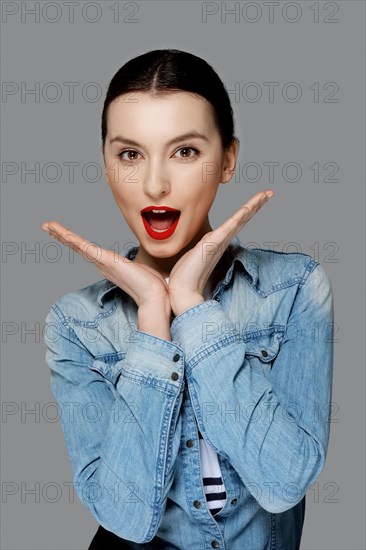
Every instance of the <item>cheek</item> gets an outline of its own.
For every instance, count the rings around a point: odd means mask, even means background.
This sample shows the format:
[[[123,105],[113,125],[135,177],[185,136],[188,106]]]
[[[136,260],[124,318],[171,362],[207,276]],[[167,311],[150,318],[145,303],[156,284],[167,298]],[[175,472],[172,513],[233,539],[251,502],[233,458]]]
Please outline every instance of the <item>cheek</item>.
[[[178,176],[187,194],[195,194],[198,196],[203,196],[212,194],[216,188],[220,177],[219,165],[212,161],[203,161],[195,164],[190,167],[191,169],[186,171],[183,176]]]
[[[216,185],[220,181],[221,173],[221,167],[219,162],[212,160],[213,161],[202,162],[200,167],[200,171],[197,175],[202,186],[206,189]]]
[[[115,199],[121,204],[129,205],[134,195],[133,190],[133,184],[128,182],[126,178],[131,178],[131,167],[127,170],[122,167],[116,162],[114,166],[106,170],[106,177],[108,184]]]
[[[207,216],[209,212],[215,197],[215,193],[213,193],[211,188],[209,189],[206,187],[205,191],[201,188],[200,192],[190,195],[183,203],[189,206],[189,212],[191,216],[191,219],[196,221],[197,223],[201,223]]]
[[[110,188],[115,202],[118,206],[121,212],[125,219],[128,219],[129,215],[129,212],[131,212],[132,206],[129,202],[128,199],[128,195],[121,190],[122,189],[118,187],[118,184],[112,184],[114,185],[109,185]]]
[[[108,182],[111,187],[117,187],[117,185],[119,189],[125,180],[127,171],[116,161],[114,163],[110,162],[106,171],[106,177]]]

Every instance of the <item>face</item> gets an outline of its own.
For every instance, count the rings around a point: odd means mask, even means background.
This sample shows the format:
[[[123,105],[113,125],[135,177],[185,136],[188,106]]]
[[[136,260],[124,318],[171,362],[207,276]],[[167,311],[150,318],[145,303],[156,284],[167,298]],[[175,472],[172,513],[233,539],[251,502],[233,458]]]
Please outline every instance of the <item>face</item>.
[[[121,96],[108,107],[107,132],[104,150],[106,178],[115,199],[128,225],[141,244],[135,260],[155,268],[162,273],[169,273],[176,261],[211,229],[208,214],[217,192],[219,184],[230,180],[235,166],[237,152],[236,143],[225,152],[222,147],[219,133],[215,126],[210,104],[203,97],[185,92],[176,92],[157,97],[143,91]],[[160,212],[143,216],[142,210],[150,207],[161,211],[166,207],[179,211],[172,214]]]

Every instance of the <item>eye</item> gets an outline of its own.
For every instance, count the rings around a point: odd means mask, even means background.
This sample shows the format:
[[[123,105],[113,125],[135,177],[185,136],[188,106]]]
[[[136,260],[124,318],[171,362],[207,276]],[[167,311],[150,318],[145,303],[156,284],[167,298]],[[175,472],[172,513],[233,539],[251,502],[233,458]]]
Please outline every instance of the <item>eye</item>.
[[[184,147],[180,147],[176,152],[182,151],[186,153],[188,151],[193,151],[197,154],[195,155],[189,154],[187,157],[186,154],[184,156],[180,156],[179,158],[184,159],[189,159],[194,158],[194,156],[198,157],[200,153],[201,152],[197,149],[193,147],[192,147],[182,146]]]
[[[117,157],[124,161],[131,162],[139,159],[136,158],[123,158],[123,154],[126,153],[137,155],[139,154],[138,152],[132,149],[125,149],[117,154]]]
[[[132,162],[138,160],[137,155],[141,154],[139,153],[133,149],[126,149],[116,154],[116,156],[121,159],[120,160],[128,162]],[[180,151],[184,153],[183,156],[179,156],[182,160],[186,160],[185,159],[189,160],[192,158],[200,156],[200,152],[197,148],[184,146],[178,149],[175,154]],[[192,151],[196,154],[195,155],[191,153],[187,154],[188,151]],[[123,156],[126,152],[128,156],[129,157],[123,157]],[[130,155],[135,155],[135,157],[131,159]]]

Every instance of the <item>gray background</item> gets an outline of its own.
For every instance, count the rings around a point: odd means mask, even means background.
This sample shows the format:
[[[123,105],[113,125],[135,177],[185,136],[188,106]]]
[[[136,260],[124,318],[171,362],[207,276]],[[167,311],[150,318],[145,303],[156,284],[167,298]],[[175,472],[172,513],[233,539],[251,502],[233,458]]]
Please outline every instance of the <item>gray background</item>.
[[[40,229],[41,222],[54,219],[102,246],[123,248],[136,241],[119,212],[103,176],[89,162],[103,167],[100,149],[100,118],[104,93],[112,76],[127,60],[149,50],[169,47],[190,51],[211,63],[229,89],[241,146],[236,179],[221,188],[211,211],[211,223],[215,228],[257,191],[271,186],[277,194],[238,236],[243,244],[287,251],[300,250],[318,259],[331,277],[335,299],[336,344],[335,351],[332,430],[326,466],[308,495],[302,549],[364,549],[364,244],[364,70],[365,4],[361,1],[279,3],[272,19],[265,3],[238,2],[239,13],[230,15],[235,2],[210,2],[210,7],[218,12],[204,18],[204,2],[119,2],[119,16],[111,10],[115,1],[76,2],[73,23],[64,2],[40,2],[40,17],[21,12],[21,4],[34,10],[36,2],[4,2],[2,17],[2,79],[6,92],[2,100],[2,306],[2,363],[1,384],[3,407],[2,428],[2,549],[87,549],[98,525],[70,488],[72,474],[50,388],[42,331],[51,304],[68,291],[85,286],[101,278],[94,266],[56,242]],[[30,168],[39,162],[40,178],[21,173],[21,167]],[[301,178],[295,182],[295,172],[284,165],[296,162],[301,167]],[[21,94],[22,85],[29,90],[39,85],[39,97]],[[278,162],[272,182],[265,162]],[[72,102],[66,82],[79,83]],[[69,175],[66,163],[77,162],[74,181]],[[302,97],[293,102],[295,87],[285,85],[295,82]],[[278,82],[271,99],[267,82]],[[319,182],[314,175],[314,163],[319,163]],[[332,165],[338,169],[331,182]],[[256,90],[263,95],[253,102]],[[255,178],[259,166],[263,173]],[[318,85],[319,98],[313,94]]]

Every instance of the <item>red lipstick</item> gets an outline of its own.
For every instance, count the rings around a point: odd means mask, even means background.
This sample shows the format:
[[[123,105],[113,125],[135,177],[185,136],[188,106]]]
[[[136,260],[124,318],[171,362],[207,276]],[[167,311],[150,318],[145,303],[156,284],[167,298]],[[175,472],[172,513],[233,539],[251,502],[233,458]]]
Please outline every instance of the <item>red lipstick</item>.
[[[141,210],[141,214],[144,226],[149,236],[157,240],[161,240],[169,238],[174,232],[177,226],[180,216],[180,211],[171,207],[163,205],[156,206],[152,205]]]

